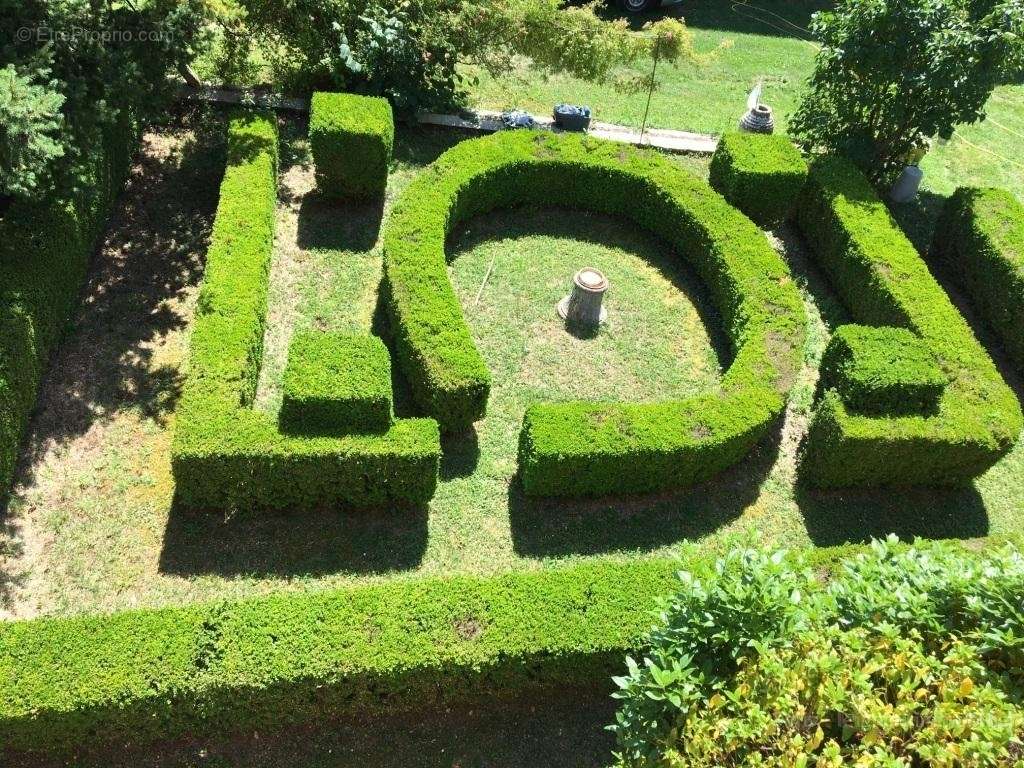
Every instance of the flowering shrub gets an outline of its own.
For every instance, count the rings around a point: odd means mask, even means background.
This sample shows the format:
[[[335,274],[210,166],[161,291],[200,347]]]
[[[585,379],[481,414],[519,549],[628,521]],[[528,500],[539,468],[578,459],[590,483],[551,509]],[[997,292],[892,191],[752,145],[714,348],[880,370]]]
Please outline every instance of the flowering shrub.
[[[1024,557],[1011,548],[979,557],[947,544],[922,550],[900,546],[892,540],[873,544],[870,552],[846,561],[829,579],[819,578],[802,557],[751,551],[732,552],[708,575],[682,574],[682,588],[663,605],[659,627],[651,631],[649,652],[641,664],[629,658],[627,675],[616,679],[623,704],[612,727],[619,739],[621,765],[716,766],[966,765],[975,766],[1020,765],[1024,754],[1024,616],[1019,603],[1024,590]]]

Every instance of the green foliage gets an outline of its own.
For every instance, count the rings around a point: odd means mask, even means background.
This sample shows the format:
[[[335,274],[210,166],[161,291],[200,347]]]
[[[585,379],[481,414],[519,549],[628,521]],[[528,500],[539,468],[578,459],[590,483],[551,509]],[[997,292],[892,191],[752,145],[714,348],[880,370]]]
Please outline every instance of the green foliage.
[[[1024,206],[1009,191],[998,189],[980,189],[965,187],[957,190],[947,203],[936,230],[933,252],[966,291],[985,319],[996,331],[1005,347],[1020,368],[1024,371]]]
[[[949,485],[966,483],[986,471],[1013,447],[1024,423],[1019,404],[986,352],[868,182],[850,161],[827,156],[814,163],[796,211],[798,224],[854,320],[864,325],[901,327],[910,330],[926,344],[949,380],[934,414],[881,417],[850,412],[834,390],[826,391],[813,417],[802,458],[801,473],[811,484],[828,487],[860,485]]]
[[[0,488],[5,494],[12,480],[22,439],[46,363],[75,304],[96,241],[103,229],[107,212],[121,188],[138,136],[136,125],[132,122],[108,126],[100,146],[93,148],[87,175],[83,170],[78,191],[57,195],[45,201],[15,199],[0,222],[0,273],[4,274],[0,294]]]
[[[731,132],[722,136],[711,162],[709,181],[712,187],[761,227],[772,228],[786,220],[790,216],[807,176],[807,164],[787,136]]]
[[[946,377],[927,345],[908,330],[901,328],[845,325],[839,327],[831,338],[822,360],[820,384],[823,389],[836,389],[846,406],[854,411],[877,414],[934,413],[946,384]]]
[[[608,81],[620,66],[649,56],[656,49],[673,60],[693,58],[692,43],[680,20],[665,21],[650,35],[634,35],[625,20],[608,20],[597,13],[597,4],[566,6],[559,0],[405,0],[381,5],[374,0],[237,0],[243,12],[233,15],[225,31],[226,44],[220,71],[236,71],[241,47],[252,45],[270,62],[274,79],[288,91],[339,90],[387,97],[403,115],[421,109],[446,109],[464,101],[464,80],[457,65],[473,63],[494,74],[510,71],[517,56],[528,56],[545,73],[565,73],[591,81]]]
[[[394,123],[391,105],[383,98],[360,96],[351,94],[318,92],[312,96],[309,134],[318,187],[325,195],[335,198],[371,198],[383,196],[386,186],[394,139]]]
[[[345,434],[353,432],[387,432],[392,422],[391,366],[388,350],[380,339],[374,336],[336,333],[301,332],[292,338],[283,380],[283,402],[279,418],[284,429],[291,432],[330,434]]]
[[[623,216],[674,245],[709,285],[735,349],[735,359],[723,379],[721,392],[688,400],[639,405],[579,403],[533,405],[526,412],[520,444],[520,471],[526,493],[540,495],[582,495],[672,487],[703,479],[740,459],[779,416],[802,353],[805,319],[801,300],[785,265],[754,225],[703,183],[657,155],[579,136],[506,132],[456,145],[415,180],[397,203],[383,235],[388,309],[396,337],[397,355],[419,405],[448,429],[465,428],[485,413],[491,376],[471,337],[446,272],[445,241],[453,226],[475,215],[517,204],[564,205]]]
[[[19,73],[13,64],[0,69],[0,194],[28,196],[41,184],[40,176],[50,161],[64,153],[63,148],[55,136],[61,125],[60,108],[64,100],[63,96]]]
[[[23,142],[21,151],[0,150],[0,174],[5,189],[22,197],[41,199],[55,190],[64,194],[88,184],[103,146],[104,136],[130,121],[145,121],[164,110],[173,92],[167,72],[189,61],[206,42],[207,0],[153,0],[143,3],[101,3],[88,0],[17,0],[0,2],[0,60],[13,63],[19,78],[17,101],[0,112],[6,118],[0,124],[16,126],[17,133],[0,143],[20,138]],[[53,118],[56,108],[62,107],[59,125]]]
[[[224,508],[283,507],[342,502],[362,506],[398,501],[423,504],[433,495],[440,451],[437,424],[429,419],[399,420],[383,435],[322,436],[312,437],[283,435],[270,415],[251,409],[261,362],[276,201],[277,127],[272,117],[255,114],[236,117],[229,128],[228,158],[192,335],[189,374],[177,411],[172,460],[177,496],[186,506]]]
[[[576,567],[513,572],[489,579],[465,576],[418,580],[302,594],[278,594],[238,602],[0,624],[0,758],[4,748],[65,753],[99,742],[112,744],[300,724],[351,711],[392,712],[421,707],[425,701],[449,704],[471,695],[490,697],[540,685],[579,686],[605,681],[648,628],[650,601],[672,587],[676,562],[650,559],[631,563],[600,560]]]
[[[828,581],[820,579],[802,556],[737,550],[722,558],[711,572],[681,574],[681,588],[665,602],[641,664],[628,658],[627,675],[616,679],[622,704],[613,728],[618,739],[623,766],[737,766],[952,765],[1000,766],[1013,764],[1024,722],[1024,615],[1017,604],[1024,584],[1024,558],[1013,548],[979,556],[945,544],[918,550],[876,541],[869,552],[844,561]]]
[[[833,10],[816,14],[810,28],[822,44],[805,98],[790,123],[790,132],[811,147],[850,157],[875,183],[891,183],[907,161],[908,155],[936,134],[948,139],[956,126],[982,121],[986,101],[996,86],[1009,80],[1024,60],[1024,6],[1017,0],[841,0]]]

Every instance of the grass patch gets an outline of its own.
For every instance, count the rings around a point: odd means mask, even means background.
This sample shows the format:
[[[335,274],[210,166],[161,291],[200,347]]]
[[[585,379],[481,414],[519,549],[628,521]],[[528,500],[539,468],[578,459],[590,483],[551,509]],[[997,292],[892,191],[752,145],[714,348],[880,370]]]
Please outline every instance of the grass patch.
[[[495,377],[490,413],[473,434],[446,442],[440,487],[428,510],[354,513],[337,509],[232,518],[188,514],[174,506],[169,468],[170,416],[183,369],[191,307],[219,180],[215,127],[208,133],[153,133],[96,264],[85,302],[46,382],[14,499],[1,531],[7,614],[28,616],[167,604],[461,572],[487,574],[610,553],[616,558],[685,552],[695,545],[710,553],[724,551],[740,538],[786,547],[832,544],[883,534],[970,537],[1024,532],[1024,449],[1019,447],[972,486],[956,491],[809,492],[795,485],[794,468],[830,326],[850,321],[794,234],[783,228],[775,242],[791,265],[811,320],[806,358],[783,426],[748,459],[712,482],[677,494],[572,502],[527,501],[513,478],[522,411],[531,399],[657,399],[711,387],[727,358],[702,287],[661,243],[619,220],[551,209],[507,212],[470,221],[450,242],[451,275],[476,341]],[[296,330],[381,331],[377,297],[381,268],[378,234],[382,216],[413,175],[463,136],[452,132],[399,130],[383,214],[379,205],[329,203],[316,195],[303,123],[283,124],[282,167],[265,354],[256,407],[276,413],[289,341]],[[562,332],[553,310],[576,269],[586,263],[607,271],[610,326],[594,340],[580,341]],[[679,156],[673,161],[706,176],[707,160]],[[401,416],[411,407],[397,380],[394,405]],[[476,302],[491,258],[495,265]]]
[[[689,1],[660,13],[681,16],[693,33],[698,52],[716,52],[705,65],[659,66],[657,74],[661,85],[650,103],[649,126],[720,134],[735,127],[745,108],[747,94],[761,77],[764,81],[763,100],[774,108],[777,130],[784,132],[804,90],[804,82],[812,71],[816,46],[806,28],[814,11],[831,6],[827,0],[752,0],[736,3]],[[988,119],[979,124],[960,128],[948,144],[934,148],[921,164],[925,172],[924,189],[943,198],[962,185],[1005,187],[1024,200],[1024,162],[1017,156],[1024,137],[1024,85],[1007,85],[996,89],[987,106]],[[555,103],[566,101],[591,105],[595,120],[640,127],[647,94],[622,94],[611,84],[595,84],[560,75],[546,77],[521,60],[514,70],[496,79],[474,70],[466,71],[479,79],[470,89],[471,102],[475,107],[493,109],[520,108],[547,115]],[[925,205],[925,227],[933,225],[932,204]],[[650,72],[646,62],[637,68],[638,73]]]

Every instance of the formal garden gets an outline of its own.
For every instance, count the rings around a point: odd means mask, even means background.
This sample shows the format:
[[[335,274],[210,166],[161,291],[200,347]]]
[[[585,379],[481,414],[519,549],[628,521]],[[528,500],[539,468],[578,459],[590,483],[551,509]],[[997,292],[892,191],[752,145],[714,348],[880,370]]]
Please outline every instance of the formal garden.
[[[0,6],[5,85],[0,92],[0,474],[7,497],[0,518],[0,760],[14,766],[993,766],[1024,766],[1024,205],[1019,170],[1024,124],[1024,10],[1016,0],[873,0],[685,3],[640,15],[544,0],[378,3],[254,0],[51,5]],[[516,108],[539,114],[566,100],[590,104],[598,120],[637,130],[625,141],[542,127],[484,131],[427,124],[416,115]],[[665,152],[643,138],[647,126],[711,135],[715,151]],[[751,90],[774,107],[774,133],[736,129]]]

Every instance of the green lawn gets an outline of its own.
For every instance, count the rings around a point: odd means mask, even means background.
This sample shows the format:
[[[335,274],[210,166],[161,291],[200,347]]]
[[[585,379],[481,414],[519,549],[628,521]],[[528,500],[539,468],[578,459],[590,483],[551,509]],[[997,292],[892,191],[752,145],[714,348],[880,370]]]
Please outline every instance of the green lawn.
[[[7,612],[16,616],[112,609],[456,572],[492,573],[599,555],[614,557],[729,548],[739,538],[788,547],[837,544],[895,531],[905,536],[973,537],[1024,532],[1024,447],[1019,448],[969,489],[812,493],[795,483],[796,452],[810,411],[819,354],[842,311],[810,263],[799,239],[784,231],[778,242],[803,289],[812,324],[806,362],[784,425],[746,460],[707,485],[652,497],[563,502],[527,499],[516,481],[516,446],[523,413],[530,401],[580,398],[649,400],[697,392],[714,384],[729,355],[701,285],[662,243],[615,219],[555,209],[501,212],[468,222],[450,241],[452,280],[477,343],[495,376],[488,415],[471,434],[445,439],[440,486],[428,509],[353,512],[331,509],[228,517],[188,513],[175,504],[168,458],[174,400],[182,375],[195,288],[217,182],[215,132],[151,134],[140,171],[115,218],[87,298],[43,390],[23,473],[5,530]],[[273,412],[279,407],[281,377],[290,336],[301,327],[385,331],[378,306],[381,206],[331,204],[315,195],[303,123],[284,124],[279,204],[266,351],[256,406]],[[591,263],[609,275],[609,325],[594,339],[582,341],[563,331],[554,309],[576,268]],[[400,129],[385,211],[423,166],[464,136],[450,132]],[[706,175],[706,158],[674,157],[690,171]],[[398,377],[398,411],[410,409]]]
[[[686,0],[680,5],[663,12],[682,16],[694,34],[697,50],[712,56],[704,65],[661,66],[658,71],[660,89],[653,95],[648,122],[651,126],[717,134],[734,127],[745,109],[746,94],[760,78],[764,81],[763,99],[774,108],[779,130],[785,130],[788,116],[796,109],[817,48],[805,31],[812,12],[831,4],[822,0],[750,0],[744,3]],[[963,184],[1002,186],[1024,199],[1024,161],[1018,152],[1024,141],[1024,85],[1009,85],[998,88],[988,104],[988,119],[978,125],[961,127],[948,145],[935,148],[924,161],[926,191],[944,197]],[[639,127],[643,116],[646,95],[621,93],[611,84],[594,84],[563,76],[544,77],[522,61],[516,70],[496,80],[474,70],[466,71],[480,79],[469,91],[472,104],[487,109],[523,108],[544,115],[559,101],[589,104],[598,120]]]

